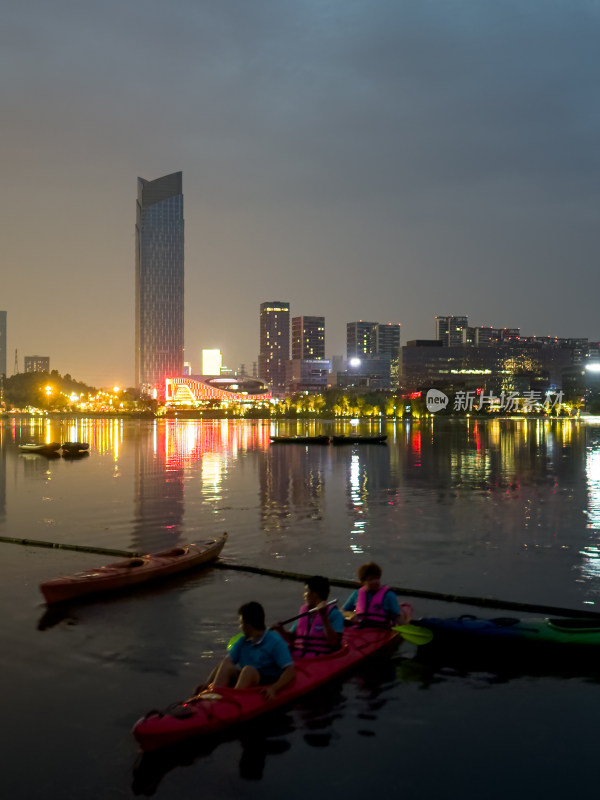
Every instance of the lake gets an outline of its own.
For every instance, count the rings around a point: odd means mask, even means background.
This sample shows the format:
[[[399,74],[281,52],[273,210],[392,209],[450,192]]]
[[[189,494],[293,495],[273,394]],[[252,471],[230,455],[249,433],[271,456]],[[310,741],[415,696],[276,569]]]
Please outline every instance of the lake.
[[[1,669],[5,732],[2,748],[2,796],[14,800],[34,797],[97,800],[143,796],[162,798],[304,798],[325,793],[334,800],[381,792],[422,800],[580,795],[595,790],[600,665],[557,670],[552,663],[532,673],[515,662],[511,670],[424,663],[415,647],[404,643],[394,658],[373,665],[227,737],[192,743],[174,753],[141,757],[130,729],[146,711],[186,697],[217,663],[236,628],[238,605],[254,598],[264,604],[269,622],[292,616],[301,602],[302,584],[248,572],[210,568],[109,599],[75,603],[56,614],[48,614],[38,587],[42,581],[111,561],[103,555],[1,543]],[[270,445],[270,434],[349,432],[348,423],[199,420],[24,420],[5,419],[0,430],[0,536],[150,552],[184,542],[230,534],[222,559],[240,564],[351,580],[362,562],[375,559],[383,566],[386,583],[407,588],[597,611],[600,605],[600,428],[575,421],[436,419],[423,423],[383,424],[387,445]],[[18,452],[17,444],[29,441],[89,441],[90,455],[76,460]],[[499,611],[415,598],[417,616],[504,615]],[[361,433],[380,432],[379,423],[363,423]],[[343,602],[349,590],[333,588],[332,595]]]

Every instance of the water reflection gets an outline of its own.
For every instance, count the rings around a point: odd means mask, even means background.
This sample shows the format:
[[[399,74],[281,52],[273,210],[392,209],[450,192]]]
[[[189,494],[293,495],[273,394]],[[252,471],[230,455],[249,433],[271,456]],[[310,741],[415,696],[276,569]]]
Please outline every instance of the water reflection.
[[[595,602],[600,568],[600,429],[567,420],[452,420],[436,418],[420,423],[389,424],[387,445],[354,445],[342,448],[304,445],[270,446],[271,422],[175,419],[132,422],[117,419],[13,420],[3,426],[0,444],[0,523],[29,535],[35,526],[52,526],[54,539],[150,551],[227,529],[242,534],[249,559],[267,557],[297,559],[290,566],[300,570],[307,555],[315,554],[310,569],[349,578],[361,559],[384,557],[391,570],[388,581],[411,585],[413,572],[423,587],[448,592],[489,594],[494,581],[499,597],[503,585],[512,587],[515,566],[521,569],[520,600],[529,591],[539,603],[553,581],[585,596],[581,602]],[[19,441],[89,441],[92,456],[66,469],[64,461],[15,452]],[[19,479],[39,482],[39,496],[32,501]],[[548,551],[543,567],[525,559],[529,553]],[[8,480],[15,498],[9,521],[6,502]],[[12,449],[16,456],[14,473],[6,465]],[[328,432],[314,423],[314,434]],[[243,539],[232,536],[231,545]]]
[[[274,711],[265,717],[243,726],[241,736],[239,732],[218,734],[198,740],[184,742],[161,751],[146,753],[139,757],[133,769],[132,790],[134,795],[151,796],[155,794],[163,778],[172,770],[182,766],[190,766],[210,756],[219,748],[234,743],[239,743],[241,750],[238,765],[239,777],[244,780],[258,781],[262,779],[269,758],[287,752],[292,745],[286,737],[295,729],[290,713],[282,711]]]
[[[330,452],[328,447],[293,444],[270,447],[261,461],[259,478],[260,484],[260,504],[262,528],[266,531],[273,531],[288,528],[291,518],[303,520],[321,520],[323,515],[326,487],[326,475],[329,469]]]

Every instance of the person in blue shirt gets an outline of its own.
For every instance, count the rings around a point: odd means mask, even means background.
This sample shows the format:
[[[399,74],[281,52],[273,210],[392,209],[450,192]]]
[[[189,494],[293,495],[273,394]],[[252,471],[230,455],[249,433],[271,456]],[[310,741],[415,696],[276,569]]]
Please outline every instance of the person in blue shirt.
[[[260,603],[252,601],[241,606],[238,611],[242,635],[233,645],[230,651],[217,668],[212,683],[214,688],[221,686],[234,686],[241,689],[261,685],[263,689],[263,694],[267,700],[274,698],[276,694],[293,681],[296,675],[291,655],[287,644],[277,632],[265,629],[265,611]]]
[[[381,583],[382,570],[380,566],[374,562],[368,562],[359,567],[357,576],[361,586],[351,594],[343,605],[343,609],[347,620],[362,626],[373,627],[388,627],[407,624],[412,616],[413,608],[410,603],[399,603],[394,591]]]
[[[341,612],[333,605],[327,602],[330,589],[329,580],[323,576],[316,575],[307,579],[304,589],[304,602],[300,609],[301,616],[287,632],[280,623],[272,627],[291,645],[293,658],[312,657],[333,652],[340,648],[344,626],[344,618]]]

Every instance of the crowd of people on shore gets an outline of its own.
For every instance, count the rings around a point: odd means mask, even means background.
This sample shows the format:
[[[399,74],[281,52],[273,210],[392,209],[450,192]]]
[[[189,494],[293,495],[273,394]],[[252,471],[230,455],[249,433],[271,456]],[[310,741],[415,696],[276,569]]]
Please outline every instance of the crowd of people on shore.
[[[228,654],[211,674],[206,682],[196,687],[198,693],[209,687],[214,688],[232,686],[240,689],[260,686],[266,700],[271,699],[295,679],[294,660],[333,653],[342,646],[342,638],[345,625],[365,627],[390,628],[410,622],[413,610],[409,603],[399,603],[394,591],[381,582],[382,570],[374,561],[360,566],[357,575],[360,586],[347,598],[340,611],[334,601],[328,602],[330,584],[326,577],[315,575],[307,580],[304,589],[303,602],[291,627],[287,630],[281,621],[267,629],[264,609],[260,603],[253,601],[243,604],[238,611],[241,634],[233,639]]]

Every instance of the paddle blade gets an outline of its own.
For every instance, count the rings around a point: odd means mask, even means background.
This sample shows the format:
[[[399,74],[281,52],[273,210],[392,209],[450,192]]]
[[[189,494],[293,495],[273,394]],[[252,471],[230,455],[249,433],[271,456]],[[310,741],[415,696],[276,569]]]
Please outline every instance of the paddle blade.
[[[410,624],[395,626],[392,629],[400,634],[408,642],[418,645],[424,645],[430,642],[433,638],[433,632],[429,629],[409,623]]]
[[[243,636],[243,632],[239,632],[239,633],[233,636],[229,641],[227,645],[227,651],[230,651],[236,642]]]

